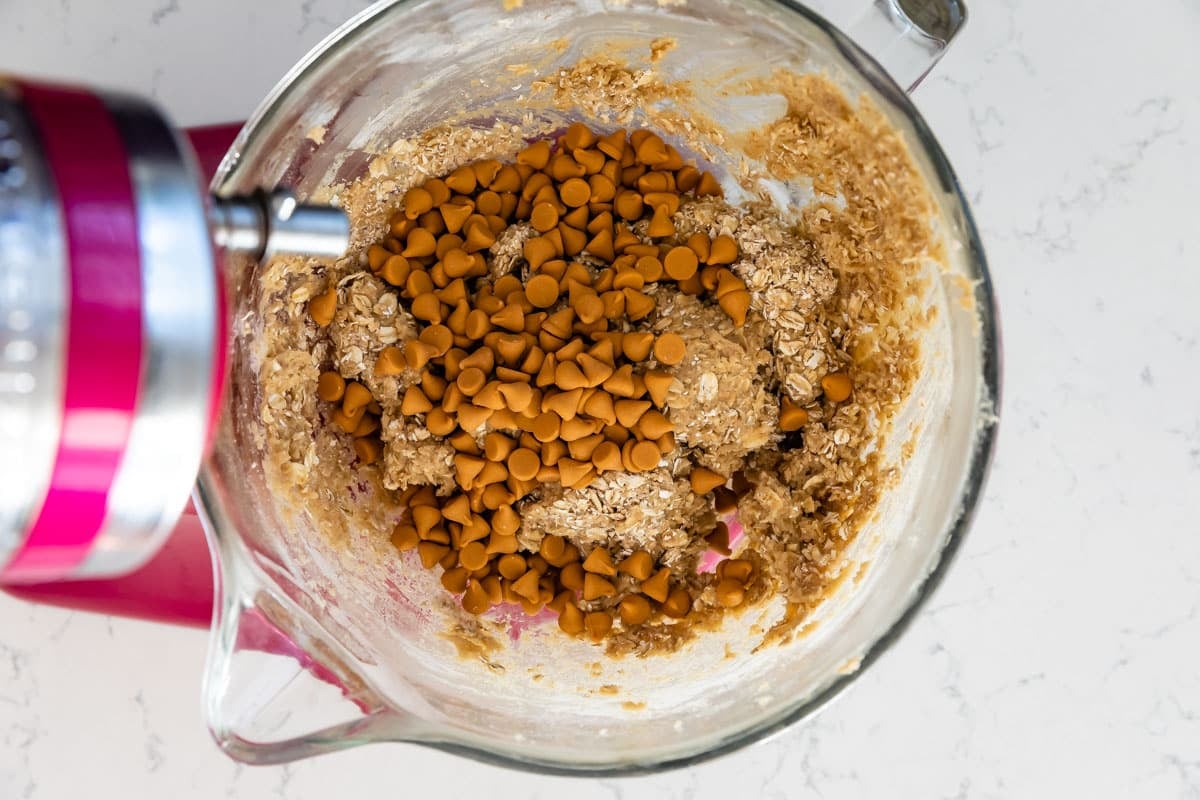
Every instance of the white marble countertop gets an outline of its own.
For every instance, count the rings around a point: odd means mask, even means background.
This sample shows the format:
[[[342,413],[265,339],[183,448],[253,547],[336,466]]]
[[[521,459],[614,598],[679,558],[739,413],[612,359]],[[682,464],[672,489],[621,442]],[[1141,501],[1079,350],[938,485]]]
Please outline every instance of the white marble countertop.
[[[219,753],[203,728],[198,697],[206,637],[198,632],[26,606],[0,595],[0,798],[287,798],[446,796],[683,798],[736,796],[825,798],[1078,797],[1200,798],[1200,269],[1200,90],[1200,6],[1193,0],[1079,3],[1074,0],[974,0],[969,28],[916,98],[957,169],[980,222],[1002,308],[1006,355],[1005,395],[999,447],[985,500],[953,571],[902,641],[820,715],[765,743],[689,770],[649,778],[591,781],[529,776],[407,746],[374,746],[275,769],[240,767]],[[89,81],[151,93],[185,125],[242,118],[295,59],[362,3],[351,0],[263,1],[79,0],[39,3],[0,0],[0,70]]]

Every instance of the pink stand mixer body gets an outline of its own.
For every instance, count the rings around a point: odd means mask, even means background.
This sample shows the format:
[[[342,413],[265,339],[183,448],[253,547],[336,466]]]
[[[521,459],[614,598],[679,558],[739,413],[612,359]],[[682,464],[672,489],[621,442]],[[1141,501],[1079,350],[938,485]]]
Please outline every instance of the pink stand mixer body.
[[[0,319],[0,439],[15,465],[0,498],[0,588],[25,600],[206,628],[213,613],[214,573],[202,525],[186,500],[220,408],[228,330],[219,264],[221,248],[258,254],[282,251],[341,254],[348,234],[345,216],[335,209],[300,206],[286,194],[209,200],[202,183],[217,170],[241,125],[211,126],[179,135],[152,106],[138,99],[28,82],[0,80]]]

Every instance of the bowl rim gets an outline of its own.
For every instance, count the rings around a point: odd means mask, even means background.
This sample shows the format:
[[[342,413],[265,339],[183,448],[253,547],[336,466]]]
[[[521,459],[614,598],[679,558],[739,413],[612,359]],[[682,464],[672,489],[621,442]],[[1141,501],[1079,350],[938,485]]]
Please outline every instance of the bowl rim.
[[[875,59],[821,15],[795,0],[760,0],[796,13],[825,36],[851,68],[870,84],[880,100],[902,114],[911,125],[929,163],[956,208],[968,252],[964,260],[972,283],[977,318],[981,386],[976,408],[976,431],[958,501],[958,514],[947,533],[936,562],[908,598],[906,606],[895,619],[862,653],[857,670],[835,677],[822,689],[797,703],[780,716],[748,727],[699,752],[642,762],[599,765],[580,765],[523,759],[464,744],[416,739],[397,739],[501,767],[546,775],[602,778],[647,775],[696,765],[728,754],[779,733],[820,710],[876,662],[899,640],[948,572],[973,521],[985,487],[995,447],[999,421],[1002,359],[998,313],[994,290],[979,232],[957,177],[940,145],[910,98]],[[356,30],[380,16],[419,4],[423,0],[380,0],[344,22],[301,59],[281,79],[242,128],[213,179],[211,186],[218,195],[240,166],[240,156],[269,128],[280,107],[306,76],[320,67]],[[211,483],[207,459],[201,469],[199,498],[212,495],[203,488]],[[317,751],[341,749],[327,741]],[[314,748],[300,748],[301,755],[314,754]],[[291,749],[289,743],[261,746]],[[214,632],[220,621],[214,618]]]

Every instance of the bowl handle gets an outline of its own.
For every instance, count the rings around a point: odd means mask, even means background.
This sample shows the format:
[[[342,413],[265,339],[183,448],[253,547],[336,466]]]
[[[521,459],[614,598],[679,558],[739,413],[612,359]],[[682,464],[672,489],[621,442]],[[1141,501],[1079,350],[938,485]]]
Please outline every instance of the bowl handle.
[[[873,0],[872,5],[845,29],[850,37],[878,61],[898,84],[908,92],[916,88],[943,56],[954,37],[962,30],[967,18],[967,12],[964,0]]]

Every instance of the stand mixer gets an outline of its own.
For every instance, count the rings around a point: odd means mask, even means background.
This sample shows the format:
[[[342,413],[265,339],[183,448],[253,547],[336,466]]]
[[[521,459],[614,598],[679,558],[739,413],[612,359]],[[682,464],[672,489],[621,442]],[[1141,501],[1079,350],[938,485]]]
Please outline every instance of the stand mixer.
[[[148,103],[124,96],[0,79],[0,450],[9,456],[0,467],[0,589],[23,599],[213,629],[203,697],[207,721],[221,749],[241,761],[271,764],[375,741],[415,742],[514,767],[569,773],[629,773],[685,764],[745,745],[809,715],[851,681],[900,633],[947,566],[980,496],[994,437],[999,344],[988,273],[973,220],[945,156],[906,94],[934,64],[966,18],[959,0],[865,0],[853,40],[792,0],[524,0],[415,0],[378,3],[345,24],[292,69],[246,125],[178,132]],[[659,36],[686,41],[657,67],[677,77],[779,67],[831,74],[851,96],[868,96],[896,128],[933,193],[950,254],[945,272],[929,276],[941,327],[925,396],[909,410],[920,462],[908,470],[871,536],[887,545],[865,554],[861,586],[841,592],[814,633],[752,655],[749,632],[736,641],[736,659],[711,636],[693,651],[613,664],[587,643],[562,637],[503,641],[486,657],[464,658],[423,611],[429,599],[393,572],[373,586],[342,569],[357,553],[332,550],[276,513],[286,502],[268,491],[247,424],[256,408],[257,366],[233,320],[248,316],[260,260],[281,252],[336,259],[346,251],[350,225],[341,210],[296,202],[352,180],[389,144],[452,119],[499,120],[493,111],[527,91],[534,76],[507,67],[534,64],[546,75],[617,39],[645,53]],[[718,124],[737,101],[722,94],[712,110]],[[200,186],[213,174],[214,197]]]
[[[183,138],[151,103],[127,96],[13,80],[0,81],[0,360],[0,451],[15,455],[0,471],[0,584],[25,597],[87,605],[99,610],[207,624],[213,602],[208,557],[170,558],[177,568],[169,580],[144,584],[145,597],[129,588],[140,583],[102,581],[135,572],[158,551],[183,510],[218,412],[224,377],[228,327],[218,259],[236,251],[257,259],[280,253],[338,256],[346,249],[349,222],[339,209],[301,204],[285,189],[231,197],[209,197],[202,188],[238,131],[233,125],[196,130]],[[181,539],[202,551],[202,536],[193,514],[180,521]],[[179,590],[180,569],[195,573],[180,601],[189,609],[181,620],[168,598]]]

